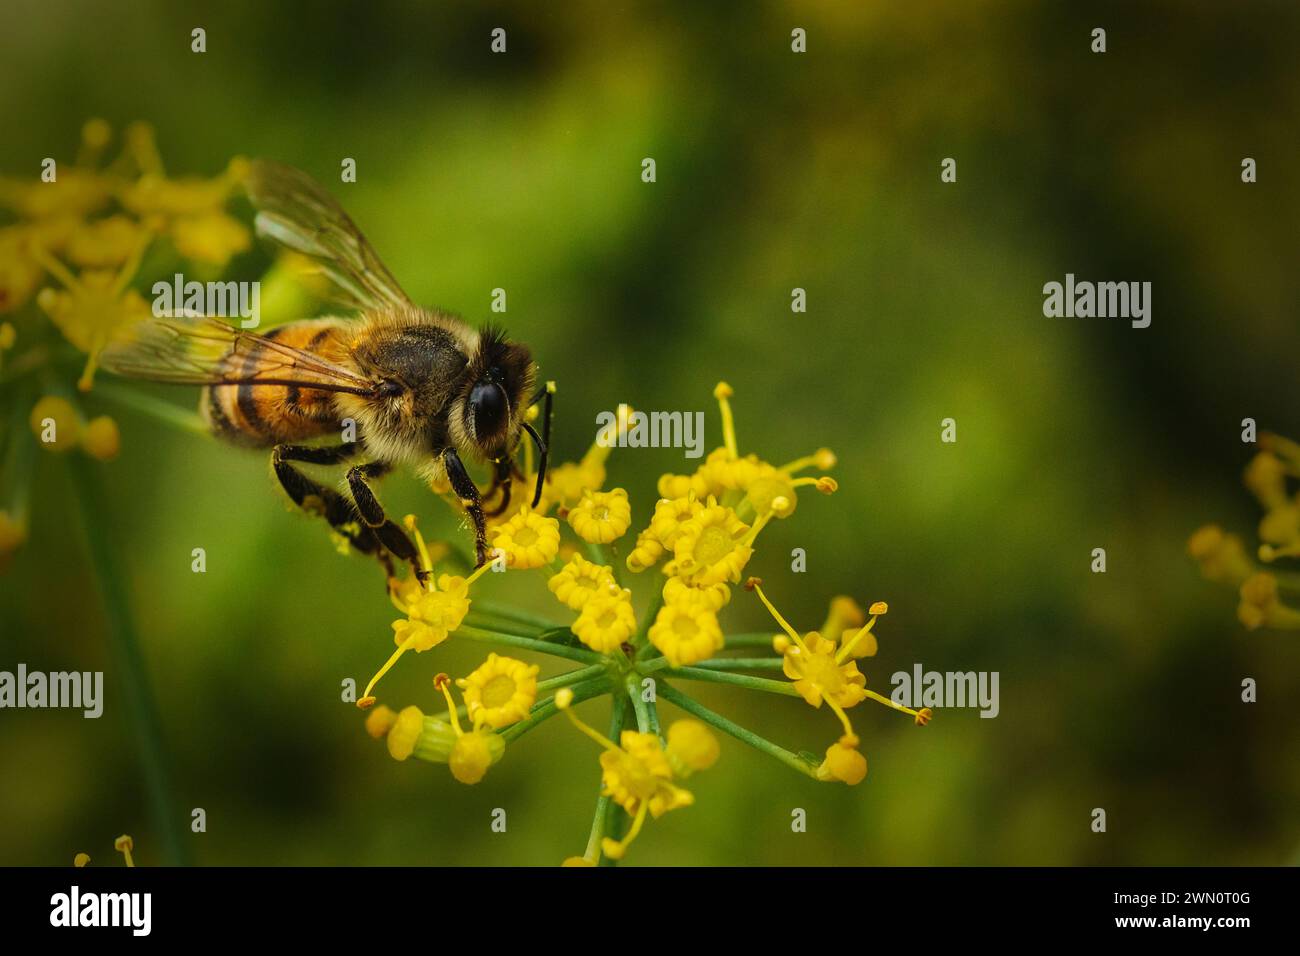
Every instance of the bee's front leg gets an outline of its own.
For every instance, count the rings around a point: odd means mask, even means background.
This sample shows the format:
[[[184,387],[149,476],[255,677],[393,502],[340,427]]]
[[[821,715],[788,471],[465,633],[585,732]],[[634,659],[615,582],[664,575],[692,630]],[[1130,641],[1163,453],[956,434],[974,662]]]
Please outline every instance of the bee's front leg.
[[[468,473],[454,448],[447,448],[442,453],[442,460],[449,481],[474,525],[476,550],[476,566],[480,567],[487,562],[486,522],[480,492]]]
[[[403,529],[387,517],[381,504],[368,484],[368,480],[381,477],[392,470],[392,466],[384,462],[372,462],[350,468],[347,474],[348,483],[357,511],[367,526],[387,549],[400,560],[409,563],[417,577],[422,580],[430,573],[421,568],[419,554],[414,544]]]

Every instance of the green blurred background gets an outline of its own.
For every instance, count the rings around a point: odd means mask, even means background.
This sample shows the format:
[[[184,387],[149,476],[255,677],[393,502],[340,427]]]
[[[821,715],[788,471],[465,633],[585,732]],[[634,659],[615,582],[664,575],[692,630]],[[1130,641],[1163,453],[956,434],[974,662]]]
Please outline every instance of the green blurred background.
[[[1300,851],[1300,646],[1294,634],[1243,631],[1234,619],[1235,594],[1203,582],[1183,551],[1188,533],[1211,519],[1250,536],[1257,515],[1241,484],[1240,419],[1300,438],[1296,159],[1300,9],[1291,3],[1074,5],[1015,3],[512,4],[88,3],[9,1],[0,11],[0,172],[28,175],[47,154],[70,159],[85,118],[153,122],[169,172],[215,174],[233,154],[276,157],[330,183],[413,298],[486,322],[493,287],[509,291],[508,325],[559,383],[557,455],[571,460],[591,441],[596,413],[625,400],[638,408],[708,410],[710,448],[721,440],[709,390],[721,378],[734,385],[741,447],[779,462],[826,444],[840,455],[838,496],[804,496],[798,515],[767,530],[752,567],[798,626],[816,627],[832,594],[890,602],[867,682],[882,691],[896,669],[1000,671],[1001,716],[943,710],[926,730],[869,703],[854,712],[871,773],[859,788],[814,784],[728,738],[719,765],[691,781],[698,803],[652,824],[628,857],[632,864],[1280,864]],[[109,526],[159,700],[188,850],[199,864],[553,864],[584,847],[596,788],[596,750],[559,720],[528,734],[477,788],[458,785],[441,766],[392,762],[337,693],[342,677],[364,678],[390,648],[390,612],[370,562],[336,555],[321,528],[287,510],[263,457],[176,432],[92,397],[86,407],[120,419],[124,452],[102,472]],[[132,832],[141,864],[162,859],[63,460],[41,455],[29,545],[0,580],[0,668],[107,670],[104,718],[53,711],[0,713],[0,864],[65,864],[81,849],[108,863],[114,835]],[[1153,282],[1153,324],[1043,318],[1041,286],[1065,276]],[[703,701],[793,748],[822,749],[835,733],[833,717],[786,698],[755,698],[698,685]],[[435,669],[464,674],[485,650],[455,641],[401,664],[384,684],[384,700],[437,709],[427,683]],[[628,487],[643,523],[659,472],[684,469],[679,451],[615,451],[610,483]],[[417,511],[432,535],[459,535],[453,515],[408,476],[383,484],[390,512]],[[494,597],[551,612],[541,577],[485,582]],[[760,605],[740,592],[722,619],[735,632],[768,627]],[[235,260],[231,276],[255,279],[269,262],[263,249]],[[188,808],[207,810],[208,833],[188,834]],[[357,158],[358,183],[337,184],[343,156]],[[508,55],[488,53],[494,26],[508,29]],[[1107,27],[1109,53],[1089,52],[1092,27]],[[1259,703],[1239,703],[1242,678],[1259,680]],[[1241,157],[1258,160],[1259,183],[1240,183]],[[792,547],[808,550],[808,573],[789,573]],[[1091,548],[1107,548],[1108,573],[1089,572]],[[939,421],[957,419],[959,442],[940,444]],[[958,159],[958,183],[940,184],[939,162]],[[207,548],[208,573],[190,573],[190,550]],[[207,29],[208,53],[189,52],[192,27]],[[1090,832],[1092,807],[1108,809],[1108,833]],[[808,314],[789,311],[794,286],[808,290]],[[790,832],[791,808],[808,810],[807,834]],[[808,30],[808,54],[789,52],[795,26]],[[508,810],[508,833],[489,831],[492,808]],[[642,157],[657,159],[658,183],[640,182]],[[189,408],[192,394],[158,391]]]

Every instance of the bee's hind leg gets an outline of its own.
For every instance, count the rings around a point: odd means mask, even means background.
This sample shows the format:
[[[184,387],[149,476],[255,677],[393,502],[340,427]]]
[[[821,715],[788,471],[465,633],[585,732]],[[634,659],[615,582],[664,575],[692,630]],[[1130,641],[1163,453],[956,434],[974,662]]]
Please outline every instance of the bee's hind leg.
[[[481,567],[487,560],[486,521],[479,490],[466,470],[459,456],[454,448],[448,448],[442,452],[442,459],[448,479],[474,525],[476,552],[476,566]]]
[[[504,458],[497,462],[492,483],[482,498],[489,498],[499,489],[501,493],[501,499],[498,505],[484,514],[489,517],[495,517],[501,515],[508,509],[511,498],[511,491],[513,476],[517,470],[512,460]]]
[[[419,553],[407,533],[387,516],[367,481],[381,477],[392,470],[392,465],[385,462],[372,462],[350,468],[347,473],[347,479],[357,511],[368,528],[390,552],[400,560],[409,563],[416,577],[422,581],[431,573],[421,567]]]
[[[359,552],[375,556],[385,568],[386,580],[395,576],[388,550],[374,530],[363,523],[355,505],[338,492],[310,478],[293,466],[291,462],[328,465],[341,463],[360,453],[361,447],[356,442],[327,447],[277,445],[272,454],[273,469],[284,490],[294,503],[305,510],[319,514]]]

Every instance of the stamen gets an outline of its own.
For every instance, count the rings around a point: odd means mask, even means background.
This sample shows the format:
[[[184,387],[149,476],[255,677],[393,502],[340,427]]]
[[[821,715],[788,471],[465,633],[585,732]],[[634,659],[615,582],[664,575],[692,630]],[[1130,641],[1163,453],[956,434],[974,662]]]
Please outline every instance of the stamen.
[[[934,715],[930,708],[923,708],[919,712],[896,702],[869,689],[864,689],[865,694],[870,698],[890,708],[909,715],[913,717],[917,726],[924,726],[928,724]]]
[[[372,678],[365,689],[363,696],[357,702],[358,709],[367,710],[375,704],[376,699],[371,692],[380,679],[387,673],[396,662],[413,644],[416,636],[412,635],[405,640],[393,653],[387,661]]]
[[[837,664],[843,663],[859,640],[869,634],[879,615],[886,613],[888,609],[886,602],[875,602],[870,609],[872,615],[866,624],[836,653],[835,660]]]
[[[848,717],[843,708],[828,696],[823,695],[823,699],[840,720],[844,729],[846,734],[850,736],[856,736]]]
[[[719,382],[714,390],[714,396],[718,400],[721,413],[725,446],[731,459],[738,458],[738,447],[736,438],[733,413],[729,401],[734,392],[730,385],[725,382]]]
[[[412,514],[407,514],[404,519],[404,523],[409,532],[415,537],[420,558],[422,570],[428,575],[426,579],[428,590],[436,590],[432,576],[433,565],[425,541],[417,526],[416,517]]]
[[[435,688],[441,691],[447,703],[449,715],[453,728],[458,738],[464,736],[464,732],[460,724],[457,708],[450,691],[451,678],[445,673],[440,673],[433,678]]]
[[[134,867],[133,856],[132,858],[133,842],[132,837],[125,834],[117,838],[114,845],[116,850],[122,853],[125,859],[125,863],[127,867]]]
[[[602,842],[602,849],[605,855],[614,860],[622,859],[628,846],[636,839],[643,825],[648,809],[648,800],[642,799],[639,803],[638,808],[631,827],[621,841],[615,841],[606,837]]]
[[[761,588],[761,579],[752,576],[745,583],[746,590],[754,590],[774,618],[803,652],[812,654],[801,637],[771,603]]]
[[[611,751],[622,752],[622,748],[578,718],[571,708],[573,693],[570,688],[563,688],[555,694],[554,698],[557,709],[564,711],[574,725],[581,731],[596,742],[603,748]]]

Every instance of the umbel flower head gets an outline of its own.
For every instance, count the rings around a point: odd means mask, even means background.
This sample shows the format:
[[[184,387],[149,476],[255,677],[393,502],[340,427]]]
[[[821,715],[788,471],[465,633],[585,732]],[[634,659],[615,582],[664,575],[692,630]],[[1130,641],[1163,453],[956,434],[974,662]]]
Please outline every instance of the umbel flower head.
[[[1300,577],[1294,572],[1277,571],[1269,566],[1300,558],[1300,490],[1293,487],[1300,478],[1300,444],[1267,432],[1259,437],[1259,449],[1243,471],[1243,484],[1257,500],[1263,512],[1257,528],[1259,543],[1253,559],[1240,535],[1229,533],[1214,523],[1196,529],[1187,542],[1188,555],[1199,564],[1203,577],[1215,583],[1238,589],[1237,618],[1248,631],[1262,628],[1300,630]]]
[[[484,643],[499,648],[456,684],[464,701],[457,707],[446,674],[434,678],[447,706],[444,715],[376,705],[366,718],[369,733],[386,741],[392,757],[447,763],[457,781],[478,783],[512,743],[560,711],[601,749],[595,762],[601,785],[586,851],[564,862],[585,867],[620,860],[650,820],[691,805],[696,797],[684,784],[693,773],[715,765],[722,749],[712,727],[767,754],[812,781],[856,785],[866,777],[867,761],[848,713],[862,700],[873,699],[909,716],[919,727],[931,722],[932,711],[906,708],[868,689],[860,665],[879,653],[876,628],[889,609],[883,601],[863,607],[845,595],[833,599],[820,631],[797,632],[774,607],[756,578],[747,580],[782,632],[728,634],[723,615],[735,612],[731,594],[756,556],[764,529],[794,514],[798,492],[807,487],[831,495],[838,485],[826,475],[800,477],[804,469],[833,467],[836,456],[824,448],[779,466],[738,451],[728,385],[716,388],[725,440],[689,475],[663,475],[657,483],[661,497],[633,532],[634,503],[624,488],[603,489],[612,442],[599,440],[577,461],[548,469],[539,505],[489,496],[494,561],[465,576],[461,568],[436,574],[438,563],[456,561],[454,550],[442,548],[435,563],[412,518],[407,523],[421,553],[421,574],[392,584],[393,602],[406,617],[393,624],[398,648],[376,680],[407,650],[439,652],[448,641]],[[820,756],[789,751],[702,705],[677,685],[691,682],[792,698],[834,715],[839,725]],[[522,592],[521,574],[540,573],[535,592],[550,597],[564,622],[477,594],[480,587]],[[575,705],[600,696],[611,700],[609,731],[602,733],[577,716]],[[655,570],[648,607],[641,608],[622,576]],[[520,654],[543,655],[571,666],[548,677]],[[636,426],[625,405],[617,421],[620,434]],[[660,722],[660,708],[667,705],[685,712],[675,720]],[[373,680],[360,703],[374,706]],[[532,461],[526,458],[522,473],[532,483]],[[506,573],[483,576],[489,566]]]

